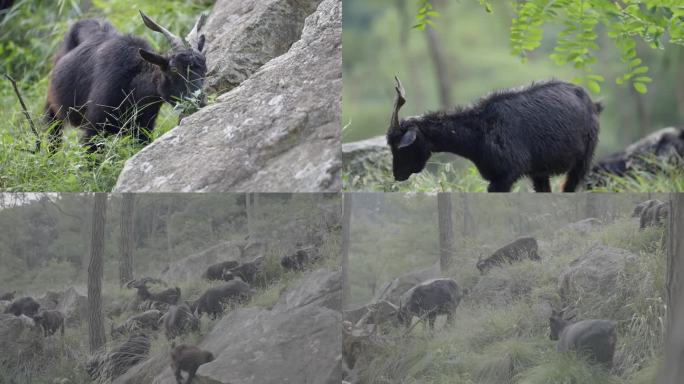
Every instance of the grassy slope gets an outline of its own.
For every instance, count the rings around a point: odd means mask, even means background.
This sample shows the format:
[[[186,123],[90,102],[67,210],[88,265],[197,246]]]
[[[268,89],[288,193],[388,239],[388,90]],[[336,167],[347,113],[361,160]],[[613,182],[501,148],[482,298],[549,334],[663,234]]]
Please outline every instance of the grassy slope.
[[[84,368],[84,364],[88,357],[88,325],[84,321],[79,328],[66,327],[66,336],[62,339],[58,334],[45,340],[45,348],[40,357],[30,361],[25,361],[22,367],[0,368],[0,377],[14,379],[18,383],[30,382],[34,384],[75,383],[91,382]],[[244,304],[245,307],[256,307],[269,308],[274,305],[283,291],[296,285],[306,272],[291,272],[283,270],[279,262],[280,255],[276,249],[270,249],[267,253],[267,259],[264,277],[268,282],[264,287],[257,287],[258,292],[249,303]],[[110,282],[103,286],[103,298],[105,314],[105,328],[109,349],[120,344],[125,338],[112,341],[110,334],[110,324],[119,325],[137,312],[124,311],[120,310],[135,298],[135,291],[123,288]],[[339,238],[334,236],[326,236],[321,252],[323,259],[309,268],[313,270],[323,267],[334,269],[339,268]],[[219,286],[220,282],[210,282],[203,279],[198,279],[187,283],[179,284],[182,294],[182,300],[194,299],[211,286]],[[176,344],[198,344],[220,319],[212,320],[203,316],[199,333],[192,333],[176,339]],[[152,340],[150,356],[168,353],[171,348],[171,342],[165,338],[161,329]],[[157,372],[149,372],[151,378],[156,376]],[[172,281],[168,284],[175,285]]]
[[[174,32],[185,33],[191,28],[198,14],[210,7],[212,1],[206,0],[190,2],[178,0],[159,3],[155,0],[118,0],[114,1],[94,0],[91,10],[84,14],[79,6],[80,1],[65,0],[45,2],[24,1],[16,1],[13,10],[2,21],[0,35],[8,40],[0,43],[3,60],[0,64],[0,72],[7,72],[17,80],[30,114],[41,135],[40,141],[45,143],[45,133],[49,127],[41,122],[47,89],[51,58],[69,26],[77,20],[88,17],[97,17],[109,19],[120,31],[141,36],[152,42],[157,49],[163,50],[168,48],[162,37],[144,28],[136,11],[141,9]],[[36,153],[28,152],[35,148],[36,137],[32,132],[9,82],[0,77],[0,191],[49,191],[64,192],[87,191],[108,191],[112,189],[125,161],[142,149],[141,145],[125,137],[97,138],[104,150],[96,154],[89,154],[79,145],[75,131],[68,132],[65,144],[56,154],[50,155],[44,146]],[[153,138],[157,138],[175,126],[178,120],[178,113],[168,105],[164,105],[158,118]]]
[[[390,330],[387,347],[371,358],[370,363],[361,373],[365,383],[422,383],[426,384],[485,383],[508,384],[565,383],[569,384],[618,383],[645,383],[654,381],[660,355],[663,335],[665,262],[663,252],[659,247],[663,231],[653,228],[638,232],[635,220],[621,219],[581,239],[581,245],[576,245],[578,237],[575,233],[562,233],[540,240],[541,266],[530,261],[504,268],[492,270],[486,278],[512,282],[526,292],[508,305],[495,306],[465,298],[457,311],[455,326],[448,330],[439,319],[433,336],[419,324],[407,338],[400,337],[405,330]],[[596,243],[627,249],[638,255],[638,261],[620,277],[616,294],[607,298],[596,297],[589,293],[577,298],[578,318],[610,318],[618,321],[619,340],[613,372],[588,365],[573,355],[563,356],[555,353],[555,345],[548,337],[547,301],[558,303],[557,278],[564,267]],[[480,277],[475,267],[476,256],[466,258],[454,266],[449,274],[466,287],[472,288]],[[461,253],[468,255],[477,255],[474,247]]]
[[[363,177],[353,176],[348,172],[343,172],[344,191],[406,192],[486,192],[488,184],[479,174],[476,168],[472,165],[462,168],[458,168],[447,162],[441,163],[430,162],[431,167],[418,174],[413,175],[405,182],[395,182],[390,169],[380,168],[370,170],[366,169],[366,173]],[[678,166],[662,165],[662,171],[657,174],[645,172],[636,172],[630,177],[610,177],[607,181],[607,185],[592,191],[599,192],[673,192],[684,191],[684,169]],[[512,192],[527,191],[532,191],[532,183],[527,179],[522,179],[513,187]],[[552,191],[560,191],[563,177],[554,177],[552,181]]]

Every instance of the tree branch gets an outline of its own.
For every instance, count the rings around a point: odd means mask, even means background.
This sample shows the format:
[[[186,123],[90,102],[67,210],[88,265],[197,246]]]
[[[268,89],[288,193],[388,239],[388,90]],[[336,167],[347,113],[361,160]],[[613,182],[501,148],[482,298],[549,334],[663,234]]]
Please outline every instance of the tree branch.
[[[10,81],[13,87],[14,91],[18,98],[22,108],[24,114],[29,123],[31,129],[37,139],[36,144],[36,152],[40,150],[40,136],[31,118],[25,103],[17,86],[16,80],[6,73],[2,75]]]

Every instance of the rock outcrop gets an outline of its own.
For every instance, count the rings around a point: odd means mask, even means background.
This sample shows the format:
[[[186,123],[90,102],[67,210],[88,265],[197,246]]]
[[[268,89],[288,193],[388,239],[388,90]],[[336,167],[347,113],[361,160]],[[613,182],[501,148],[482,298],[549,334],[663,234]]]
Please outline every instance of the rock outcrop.
[[[0,314],[0,366],[8,369],[12,367],[17,367],[22,362],[27,361],[32,359],[42,352],[43,348],[43,335],[39,326],[36,326],[32,319],[26,316],[16,316],[9,314]]]
[[[213,353],[216,360],[201,366],[197,373],[198,381],[203,383],[244,384],[306,383],[319,384],[338,384],[341,380],[341,288],[340,273],[322,269],[309,274],[295,287],[282,295],[273,309],[247,308],[234,310],[217,323],[199,346]],[[153,384],[175,384],[171,368],[167,368],[155,378]]]
[[[181,124],[149,145],[126,162],[114,191],[157,192],[216,192],[269,191],[306,192],[337,191],[341,189],[340,126],[340,103],[342,82],[341,67],[341,0],[325,0],[306,18],[301,38],[285,53],[269,61],[233,90],[218,97],[217,102],[182,120]],[[255,9],[285,3],[303,10],[310,8],[312,1],[254,1]],[[290,15],[273,11],[272,17],[282,21]],[[284,33],[276,28],[270,33],[279,34]],[[232,52],[221,52],[225,56],[232,56]],[[295,19],[292,25],[299,25]]]
[[[342,144],[342,158],[344,166],[344,170],[353,176],[364,176],[370,170],[384,169],[389,172],[392,168],[392,157],[385,136],[379,136],[368,139],[349,143]]]
[[[563,302],[568,304],[574,297],[590,295],[595,298],[606,298],[616,293],[617,279],[628,263],[635,260],[637,256],[626,250],[602,245],[598,245],[591,248],[588,252],[571,262],[561,273],[559,279],[559,293]]]

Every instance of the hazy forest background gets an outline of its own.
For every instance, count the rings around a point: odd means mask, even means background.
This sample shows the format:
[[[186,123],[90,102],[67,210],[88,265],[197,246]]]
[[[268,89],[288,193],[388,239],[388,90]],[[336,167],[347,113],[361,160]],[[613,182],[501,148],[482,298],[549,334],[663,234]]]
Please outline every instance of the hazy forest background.
[[[378,332],[372,332],[358,352],[355,370],[358,383],[561,383],[654,383],[662,363],[666,308],[666,228],[655,226],[639,229],[639,218],[631,217],[636,203],[652,198],[668,201],[668,195],[623,194],[527,195],[486,195],[462,194],[363,194],[353,194],[349,248],[349,288],[344,307],[348,310],[373,302],[386,294],[385,287],[396,278],[408,280],[407,274],[451,278],[468,291],[456,311],[454,326],[449,328],[439,317],[434,333],[418,325],[410,331],[384,322]],[[556,354],[554,341],[549,340],[548,316],[552,307],[560,310],[563,300],[569,300],[578,319],[610,319],[618,322],[618,344],[613,371],[587,364],[576,356]],[[521,236],[532,236],[538,241],[541,262],[527,260],[480,273],[475,265],[479,257],[488,257],[495,250]],[[616,275],[600,277],[603,287],[562,297],[559,290],[562,274],[574,260],[582,257],[585,268],[595,258],[598,270],[618,271]],[[611,263],[628,254],[624,266]]]
[[[516,16],[511,1],[488,1],[493,12],[487,12],[481,1],[431,1],[440,17],[433,18],[434,27],[423,30],[413,28],[421,1],[379,1],[345,0],[343,36],[343,139],[345,143],[384,135],[388,126],[394,98],[393,75],[399,75],[406,89],[407,101],[401,112],[402,117],[469,104],[496,89],[515,87],[553,78],[565,81],[588,75],[570,65],[558,66],[549,56],[553,54],[557,36],[565,26],[553,21],[543,25],[544,36],[539,47],[526,54],[526,63],[512,53],[510,38],[512,20]],[[601,115],[601,132],[595,159],[622,149],[651,132],[669,126],[680,126],[684,119],[684,95],[684,47],[666,42],[658,49],[652,49],[637,36],[636,53],[652,80],[646,94],[638,93],[629,81],[619,86],[616,79],[629,72],[631,67],[620,59],[620,51],[602,26],[596,28],[598,49],[591,52],[596,58],[592,73],[606,79],[600,86],[600,93],[590,92],[591,97],[602,102],[606,106]],[[455,175],[447,163],[455,164],[458,181],[445,190],[479,191],[484,186],[474,169],[463,170],[469,162],[461,158],[445,155],[431,159],[434,176],[416,175],[409,189],[427,191],[444,190],[445,181],[440,174]],[[351,190],[403,190],[401,185],[357,185],[348,179],[347,188]],[[619,188],[634,191],[652,191],[654,186],[642,188],[635,183]]]

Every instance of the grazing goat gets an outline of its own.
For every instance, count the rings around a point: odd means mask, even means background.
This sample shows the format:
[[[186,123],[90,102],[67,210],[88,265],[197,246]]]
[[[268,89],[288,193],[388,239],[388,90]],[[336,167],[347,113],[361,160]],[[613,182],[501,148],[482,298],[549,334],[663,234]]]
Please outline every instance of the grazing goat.
[[[243,302],[249,300],[254,293],[248,284],[239,280],[232,280],[221,286],[210,288],[197,300],[191,304],[191,308],[192,312],[196,313],[198,317],[207,312],[212,318],[216,318],[223,313],[223,305],[233,302]]]
[[[31,297],[23,297],[13,301],[11,305],[5,310],[5,313],[11,313],[16,316],[25,315],[29,317],[32,317],[36,315],[41,305]]]
[[[540,257],[538,254],[538,245],[536,239],[529,237],[522,237],[502,247],[496,251],[489,257],[485,259],[480,258],[476,265],[481,274],[485,273],[491,268],[495,266],[499,266],[505,263],[510,263],[528,258],[532,260],[539,261]]]
[[[200,365],[213,361],[214,357],[212,353],[208,351],[205,351],[195,346],[181,345],[175,347],[171,352],[171,367],[174,372],[177,384],[182,384],[182,371],[188,372],[188,377],[184,384],[191,384],[196,372]]]
[[[205,277],[209,280],[221,280],[225,271],[234,268],[238,267],[240,265],[238,261],[230,260],[214,264],[208,267],[205,273]]]
[[[90,140],[96,133],[117,134],[123,131],[129,119],[133,118],[135,127],[131,133],[143,143],[148,143],[161,105],[165,102],[174,104],[180,99],[201,89],[207,68],[203,54],[204,36],[198,38],[195,46],[191,47],[181,38],[173,34],[140,12],[143,22],[149,29],[163,34],[171,45],[171,51],[163,55],[153,52],[149,43],[142,38],[120,34],[109,22],[92,19],[81,20],[70,28],[56,56],[47,95],[46,122],[51,125],[50,139],[53,150],[60,145],[64,121],[83,130],[83,140],[88,144],[91,151],[95,149]],[[204,19],[200,18],[195,26],[198,31]]]
[[[463,293],[457,283],[452,279],[432,279],[417,285],[410,289],[402,295],[397,313],[397,317],[400,323],[407,327],[411,325],[413,316],[417,316],[421,318],[427,316],[429,327],[433,330],[437,315],[447,315],[447,324],[453,324],[453,315],[461,300]]]
[[[14,299],[16,292],[17,291],[11,291],[13,292],[8,292],[1,295],[0,296],[0,301],[11,301]]]
[[[586,179],[586,185],[587,189],[605,186],[610,176],[624,177],[631,171],[642,170],[652,174],[662,172],[661,163],[679,165],[684,154],[684,128],[667,127],[656,131],[631,144],[623,150],[610,154],[596,162]]]
[[[170,306],[168,312],[159,320],[163,322],[166,336],[168,339],[172,339],[185,333],[188,331],[194,331],[199,330],[200,322],[199,318],[192,313],[191,306],[188,302],[177,306]]]
[[[145,284],[150,280],[143,279],[139,280],[134,280],[125,284],[129,288],[136,288],[139,300],[161,303],[171,305],[176,305],[181,295],[181,291],[179,287],[171,288],[165,290],[158,293],[151,293]]]
[[[396,78],[396,97],[387,138],[393,157],[393,173],[396,180],[401,181],[408,179],[411,174],[421,172],[433,152],[450,152],[468,159],[474,163],[482,177],[489,182],[488,192],[509,192],[516,181],[525,175],[531,177],[536,192],[551,192],[549,177],[555,175],[568,173],[562,191],[573,192],[589,169],[598,138],[599,128],[598,116],[602,109],[601,104],[593,102],[581,87],[558,81],[538,83],[522,89],[497,92],[481,100],[473,106],[459,109],[454,112],[440,112],[399,120],[399,111],[405,102],[405,94],[400,79]]]
[[[299,271],[303,270],[305,266],[309,261],[309,257],[308,253],[304,250],[297,250],[294,254],[290,255],[286,255],[281,258],[280,262],[282,267],[287,270]]]
[[[56,310],[43,310],[38,314],[33,317],[33,319],[36,324],[40,325],[44,332],[44,336],[48,336],[53,335],[59,329],[62,336],[64,336],[65,329],[64,328],[64,317],[62,313]]]
[[[142,330],[151,330],[155,331],[158,330],[159,321],[162,315],[159,310],[152,309],[130,317],[121,326],[114,328],[113,323],[111,326],[111,336],[115,337],[138,332]]]
[[[641,217],[642,212],[647,209],[656,204],[658,204],[663,203],[659,200],[655,199],[651,199],[639,203],[636,205],[631,216],[632,217]]]
[[[261,274],[263,270],[264,258],[263,256],[259,256],[252,261],[243,263],[236,267],[225,271],[222,278],[226,281],[230,281],[234,279],[235,276],[239,277],[245,282],[253,286],[257,281],[257,279]]]
[[[557,352],[575,351],[586,354],[589,361],[603,364],[611,369],[617,340],[616,326],[616,322],[607,320],[584,320],[573,323],[571,322],[572,318],[566,319],[563,316],[564,310],[558,311],[553,310],[549,319],[550,325],[550,340],[557,340]]]
[[[652,204],[647,206],[641,211],[640,218],[640,229],[644,229],[650,226],[665,226],[669,215],[669,203],[656,200]]]

